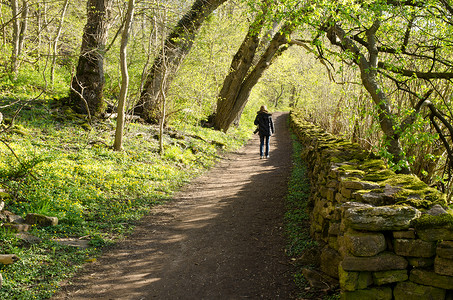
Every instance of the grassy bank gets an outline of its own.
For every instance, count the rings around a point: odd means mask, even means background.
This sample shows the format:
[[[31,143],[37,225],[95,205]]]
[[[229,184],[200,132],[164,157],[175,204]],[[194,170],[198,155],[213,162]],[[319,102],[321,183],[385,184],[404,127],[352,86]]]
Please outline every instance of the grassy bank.
[[[298,298],[303,299],[339,299],[339,294],[334,291],[325,291],[311,288],[308,282],[302,273],[302,269],[315,269],[319,268],[319,251],[317,242],[311,239],[310,234],[310,223],[308,207],[310,191],[309,179],[306,175],[306,168],[305,163],[301,157],[302,145],[298,142],[296,137],[293,135],[293,163],[291,175],[288,186],[288,192],[286,202],[287,211],[285,217],[288,240],[287,255],[291,257],[296,267],[296,272],[293,276],[298,289]]]
[[[52,107],[53,100],[39,100],[24,108],[9,131],[0,135],[0,200],[5,202],[5,209],[23,217],[28,213],[38,213],[59,218],[58,226],[42,228],[32,227],[25,238],[0,226],[0,254],[15,254],[21,259],[12,265],[0,265],[0,271],[3,275],[3,286],[0,290],[0,299],[47,299],[58,289],[59,282],[70,277],[82,264],[94,261],[104,247],[127,235],[133,228],[137,221],[154,206],[167,200],[184,184],[210,167],[219,159],[219,151],[231,151],[243,145],[252,131],[250,121],[244,120],[247,128],[233,128],[228,134],[187,124],[172,124],[164,138],[165,150],[162,155],[158,154],[159,145],[157,128],[138,123],[131,123],[127,125],[124,141],[124,151],[116,152],[112,150],[115,122],[110,120],[90,124],[67,109]],[[89,247],[85,249],[61,245],[56,239],[87,240]],[[15,107],[3,112],[7,125]]]

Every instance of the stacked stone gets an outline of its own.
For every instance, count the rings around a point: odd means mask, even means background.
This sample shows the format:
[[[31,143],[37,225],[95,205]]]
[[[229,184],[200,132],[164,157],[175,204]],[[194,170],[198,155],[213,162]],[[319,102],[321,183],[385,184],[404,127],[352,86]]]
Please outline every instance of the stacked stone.
[[[292,113],[292,128],[304,147],[302,155],[307,164],[308,174],[311,184],[310,206],[311,232],[312,237],[324,246],[321,254],[321,271],[332,277],[339,279],[343,299],[453,299],[453,216],[442,209],[438,216],[432,216],[433,220],[442,219],[444,223],[437,221],[426,224],[418,221],[431,212],[426,210],[437,202],[446,208],[445,196],[426,188],[427,194],[411,192],[402,195],[401,191],[411,190],[410,184],[417,185],[417,189],[423,184],[415,179],[397,175],[387,169],[382,161],[360,149],[357,145],[332,137],[313,125],[303,121],[300,115]],[[387,184],[388,176],[397,178],[398,185]],[[417,207],[408,206],[408,203],[417,203]]]

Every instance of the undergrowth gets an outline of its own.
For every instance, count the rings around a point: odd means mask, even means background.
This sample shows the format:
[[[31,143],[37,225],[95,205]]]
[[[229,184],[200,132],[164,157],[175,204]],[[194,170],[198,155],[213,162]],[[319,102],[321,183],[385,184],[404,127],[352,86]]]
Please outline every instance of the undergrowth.
[[[30,242],[0,226],[0,254],[16,254],[21,260],[11,265],[0,265],[0,272],[3,276],[3,286],[0,290],[0,299],[47,299],[58,290],[59,282],[71,277],[80,266],[95,259],[101,253],[102,248],[129,234],[141,217],[152,207],[169,199],[181,186],[213,165],[219,159],[219,151],[231,151],[243,145],[252,132],[251,128],[234,128],[227,134],[194,125],[182,124],[169,128],[164,140],[165,148],[163,155],[159,155],[159,144],[156,138],[158,128],[137,123],[131,123],[126,126],[124,141],[124,151],[116,152],[112,150],[115,124],[110,120],[94,122],[89,126],[80,126],[87,121],[76,117],[69,121],[63,110],[52,108],[52,100],[41,100],[33,103],[21,112],[12,129],[0,136],[5,143],[0,143],[0,201],[5,201],[5,209],[23,217],[28,213],[39,213],[59,218],[59,224],[53,227],[41,228],[34,227],[27,233],[42,240],[38,242]],[[60,245],[56,239],[68,238],[89,240],[89,247],[85,249]],[[5,118],[14,111],[12,107],[10,113],[3,111]]]
[[[310,193],[310,188],[307,176],[306,175],[306,167],[300,155],[302,146],[293,135],[293,164],[288,189],[287,199],[286,203],[287,207],[287,211],[285,216],[289,243],[287,250],[287,254],[292,257],[299,257],[308,248],[313,246],[313,242],[310,237],[309,228],[309,217],[307,209],[308,198]]]
[[[306,166],[301,157],[301,151],[303,146],[293,134],[293,164],[288,186],[288,192],[286,202],[286,212],[285,216],[287,236],[288,238],[287,255],[291,257],[296,267],[296,271],[294,278],[298,291],[298,299],[338,299],[340,295],[328,295],[323,291],[319,291],[311,288],[308,282],[304,277],[302,273],[302,268],[316,268],[316,262],[307,263],[305,260],[300,259],[306,251],[316,249],[318,245],[310,236],[310,224],[308,208],[307,208],[310,192],[310,186],[308,177],[306,174]]]

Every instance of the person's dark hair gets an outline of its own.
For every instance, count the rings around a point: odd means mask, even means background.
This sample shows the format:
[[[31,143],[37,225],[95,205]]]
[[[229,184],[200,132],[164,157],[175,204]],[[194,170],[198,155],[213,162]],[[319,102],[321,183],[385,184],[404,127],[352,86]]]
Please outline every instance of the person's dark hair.
[[[266,112],[267,114],[267,107],[264,105],[263,104],[260,108],[260,112]]]

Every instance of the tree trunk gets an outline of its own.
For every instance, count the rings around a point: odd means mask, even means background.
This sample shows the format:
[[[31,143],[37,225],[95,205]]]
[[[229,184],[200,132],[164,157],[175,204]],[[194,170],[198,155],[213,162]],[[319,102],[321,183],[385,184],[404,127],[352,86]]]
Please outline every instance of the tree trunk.
[[[87,22],[84,29],[81,51],[75,77],[72,80],[69,104],[79,112],[91,115],[100,115],[105,112],[106,105],[103,100],[103,89],[105,82],[103,65],[104,63],[104,54],[107,38],[109,26],[109,16],[113,0],[89,0],[87,3]]]
[[[121,67],[122,81],[120,91],[120,97],[118,102],[117,117],[117,122],[115,136],[115,141],[113,147],[115,151],[119,151],[123,149],[122,143],[124,124],[125,106],[127,95],[129,80],[127,65],[127,47],[131,25],[133,20],[135,1],[133,0],[129,0],[125,23],[122,35],[120,51],[120,61]]]
[[[249,29],[241,45],[233,58],[230,68],[230,71],[226,77],[218,96],[217,105],[216,116],[214,120],[214,127],[218,130],[224,130],[225,125],[221,121],[225,119],[224,116],[230,114],[232,108],[231,103],[239,94],[241,84],[242,84],[250,69],[253,65],[253,61],[257,51],[257,49],[260,44],[260,40],[259,36],[264,23],[264,20],[261,14],[258,14],[255,19],[249,27]]]
[[[56,61],[57,54],[57,50],[59,38],[61,34],[62,28],[64,21],[65,16],[69,2],[69,0],[65,0],[61,14],[60,19],[60,20],[56,34],[53,43],[52,66],[51,64],[51,83],[53,87],[54,81],[54,76]]]
[[[28,22],[28,4],[26,0],[23,1],[22,10],[19,9],[18,0],[11,0],[12,13],[13,17],[13,37],[12,42],[13,46],[11,58],[11,70],[16,76],[19,68],[19,61],[22,51],[24,44],[25,36],[27,28]]]
[[[340,26],[334,25],[329,32],[335,35],[329,37],[335,45],[335,37],[339,38],[341,42],[341,46],[350,51],[354,54],[355,60],[360,69],[361,79],[364,86],[372,98],[373,102],[377,106],[380,126],[385,136],[387,146],[387,150],[392,156],[391,160],[396,165],[400,165],[398,173],[410,174],[411,172],[400,143],[400,132],[397,132],[398,127],[395,123],[394,119],[390,110],[390,105],[386,95],[381,87],[376,80],[377,74],[378,52],[375,41],[375,33],[379,27],[379,22],[375,22],[371,28],[367,32],[369,60],[360,52],[360,50],[346,34]]]
[[[162,97],[161,88],[163,79],[166,75],[166,80],[164,84],[164,90],[167,91],[175,74],[180,66],[183,60],[191,48],[195,37],[204,20],[219,6],[227,0],[196,0],[192,6],[189,12],[185,14],[175,27],[170,35],[166,38],[164,48],[159,52],[147,77],[145,84],[135,111],[141,115],[144,120],[150,123],[157,124],[159,121]],[[163,63],[163,55],[166,59],[167,64],[164,72]]]
[[[164,134],[166,115],[166,106],[167,102],[166,91],[166,83],[167,79],[168,63],[165,51],[164,52],[165,46],[165,39],[163,34],[161,37],[161,46],[162,54],[161,52],[162,66],[162,78],[160,82],[160,102],[161,106],[159,120],[159,154],[162,156],[164,153]],[[167,16],[167,12],[164,8],[162,19],[162,25],[165,29]]]
[[[297,90],[295,86],[292,86],[291,91],[290,97],[289,100],[289,107],[293,108],[297,107],[296,92]]]
[[[18,56],[19,42],[20,22],[18,18],[18,14],[19,8],[17,0],[11,0],[12,15],[14,20],[13,21],[13,38],[12,42],[13,46],[11,58],[11,70],[14,74],[17,70],[17,64]]]
[[[279,92],[276,88],[275,90],[276,94],[274,105],[274,108],[278,108],[279,101],[282,96],[284,92],[284,85],[281,85],[280,87],[280,91]]]
[[[287,34],[289,34],[289,26],[284,26],[273,38],[265,51],[251,72],[248,70],[234,71],[235,66],[241,66],[241,59],[247,60],[250,56],[254,58],[256,47],[253,51],[253,55],[247,51],[243,51],[242,46],[247,43],[246,38],[234,58],[232,64],[233,71],[226,77],[223,87],[218,98],[216,114],[214,121],[214,127],[218,130],[227,131],[233,122],[238,122],[247,102],[251,91],[261,77],[264,72],[271,64],[274,58],[287,49],[288,46],[280,47],[287,43]]]
[[[27,0],[24,0],[23,2],[21,15],[20,26],[19,36],[18,47],[18,59],[22,53],[22,51],[24,47],[24,43],[27,29],[28,25],[28,17],[29,9]]]

